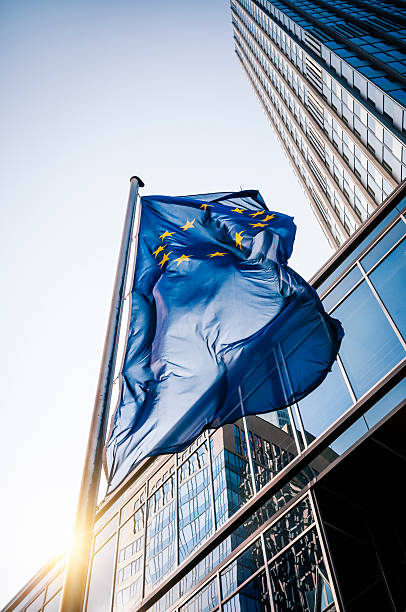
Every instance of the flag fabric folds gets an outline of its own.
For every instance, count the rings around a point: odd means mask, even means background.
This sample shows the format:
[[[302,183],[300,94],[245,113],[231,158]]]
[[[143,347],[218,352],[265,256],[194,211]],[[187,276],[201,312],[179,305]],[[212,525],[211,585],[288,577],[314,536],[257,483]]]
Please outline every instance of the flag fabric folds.
[[[147,457],[184,450],[206,428],[231,423],[246,414],[259,414],[284,408],[305,396],[323,381],[335,360],[343,333],[340,323],[326,314],[316,293],[302,278],[286,265],[292,250],[296,228],[291,217],[267,209],[259,191],[243,191],[238,193],[221,193],[182,197],[150,196],[142,198],[136,262],[131,297],[131,310],[126,350],[120,381],[121,385],[119,403],[113,416],[106,451],[106,462],[110,491],[117,487],[138,463]]]

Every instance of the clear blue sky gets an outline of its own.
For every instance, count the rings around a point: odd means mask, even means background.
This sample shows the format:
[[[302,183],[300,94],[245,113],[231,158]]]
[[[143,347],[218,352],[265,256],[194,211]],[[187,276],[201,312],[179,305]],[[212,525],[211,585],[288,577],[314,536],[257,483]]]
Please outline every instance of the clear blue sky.
[[[234,54],[230,10],[227,0],[185,1],[97,1],[3,0],[0,5],[1,109],[1,221],[0,225],[1,275],[1,345],[0,362],[2,417],[0,456],[2,492],[1,517],[0,606],[6,603],[50,555],[63,549],[71,531],[92,408],[130,176],[138,173],[146,183],[145,193],[183,194],[258,187],[270,207],[294,216],[299,230],[291,266],[309,278],[331,253],[329,247]]]

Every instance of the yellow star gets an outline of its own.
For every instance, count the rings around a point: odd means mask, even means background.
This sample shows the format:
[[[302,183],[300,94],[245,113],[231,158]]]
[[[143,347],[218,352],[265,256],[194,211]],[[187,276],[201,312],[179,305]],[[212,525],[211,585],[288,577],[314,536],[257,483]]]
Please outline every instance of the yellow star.
[[[203,204],[199,207],[203,209],[206,211],[207,209],[207,207],[212,207],[214,206],[206,203]]]
[[[242,209],[237,207],[234,209],[232,209],[232,212],[236,212],[241,214],[243,213],[245,209]]]
[[[187,221],[185,225],[180,228],[184,231],[185,231],[190,228],[193,228],[194,226],[195,218],[191,221]]]
[[[160,236],[158,237],[162,240],[163,240],[167,237],[168,237],[172,236],[175,232],[170,232],[166,231]]]
[[[169,256],[172,252],[167,253],[169,254],[164,253],[162,260],[158,264],[161,269],[162,269],[165,263],[169,260]]]
[[[164,250],[167,245],[168,244],[164,244],[164,245],[158,247],[152,254],[153,254],[156,259],[158,255],[162,250]]]
[[[265,211],[261,210],[263,211],[256,211],[255,213],[251,213],[249,216],[253,218],[257,217],[256,216],[264,214]]]
[[[186,255],[182,254],[179,258],[175,259],[174,262],[178,262],[177,265],[178,267],[180,263],[187,260],[191,257],[190,255]]]
[[[268,215],[262,220],[265,222],[266,222],[274,218],[275,216],[273,213],[272,215]]]
[[[210,254],[209,255],[210,259],[211,258],[218,256],[223,256],[227,254],[228,253],[222,252],[218,252],[217,250],[217,252]]]
[[[243,235],[244,231],[239,231],[241,232],[236,233],[235,240],[236,238],[236,246],[239,246],[241,250],[242,233]]]
[[[268,225],[265,223],[258,223],[260,222],[253,224],[252,223],[250,224],[253,228],[260,227],[265,227]]]

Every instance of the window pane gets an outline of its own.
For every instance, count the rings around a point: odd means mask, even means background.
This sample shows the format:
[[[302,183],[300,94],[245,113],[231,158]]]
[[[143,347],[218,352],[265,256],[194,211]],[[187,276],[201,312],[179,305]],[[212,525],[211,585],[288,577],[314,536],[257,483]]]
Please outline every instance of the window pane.
[[[380,258],[384,256],[387,251],[406,233],[406,224],[400,219],[381,239],[372,250],[367,253],[361,260],[361,264],[367,272]]]
[[[95,537],[94,550],[97,550],[100,546],[103,543],[112,535],[114,531],[117,527],[117,520],[118,514],[112,520],[105,525]]]
[[[406,285],[406,241],[402,241],[392,253],[382,261],[380,265],[370,274],[370,278],[375,288],[402,335],[406,339],[406,312],[404,292]]]
[[[92,566],[88,600],[86,608],[87,612],[110,612],[112,581],[114,561],[114,555],[117,536],[114,536],[105,546],[100,549],[98,553],[94,556]]]
[[[44,591],[38,595],[32,603],[26,608],[26,612],[38,612],[41,610],[44,597]]]
[[[235,590],[258,569],[263,566],[264,562],[261,543],[258,539],[254,544],[247,549],[224,570],[221,573],[221,581],[222,597],[225,598]]]
[[[141,599],[142,591],[142,570],[144,543],[144,529],[145,505],[134,504],[134,500],[132,500],[132,507],[137,507],[135,514],[122,526],[119,532],[119,540],[114,603],[115,603],[114,610],[119,610],[128,606],[132,606]],[[143,499],[145,499],[144,492],[142,492]]]
[[[173,588],[166,592],[164,596],[159,599],[155,604],[154,603],[150,609],[149,607],[149,612],[165,612],[178,600],[179,596],[179,584],[176,584]]]
[[[227,538],[190,571],[179,583],[179,596],[181,597],[189,591],[212,570],[218,565],[243,541],[239,535],[234,533]]]
[[[346,431],[342,434],[332,443],[330,448],[335,452],[338,456],[342,454],[363,436],[368,430],[364,417],[360,417],[355,423],[345,430]]]
[[[184,605],[180,607],[179,612],[208,612],[216,608],[219,602],[216,580],[213,580],[199,591],[195,596]]]
[[[185,461],[178,471],[179,483],[178,495],[179,513],[179,562],[181,562],[211,535],[213,528],[213,519],[211,503],[210,480],[208,462],[208,445],[207,441]]]
[[[131,500],[124,505],[121,510],[120,515],[120,522],[121,524],[137,510],[142,504],[145,500],[145,485],[131,498]]]
[[[278,411],[272,412],[260,416],[248,415],[247,420],[249,431],[249,446],[252,456],[257,489],[261,488],[265,485],[297,455],[297,449],[287,408]]]
[[[58,594],[48,603],[44,606],[44,612],[59,612],[59,607],[61,598],[61,594]]]
[[[405,352],[379,305],[364,280],[341,304],[332,314],[342,322],[345,333],[340,350],[340,355],[356,396],[358,398],[366,392],[404,357]]]
[[[260,572],[255,578],[244,587],[235,595],[223,605],[223,612],[271,612],[266,577],[264,572]]]
[[[355,285],[357,281],[361,280],[362,276],[360,269],[356,265],[338,284],[322,301],[325,309],[328,311],[334,306],[335,306],[340,299]]]
[[[175,476],[173,475],[170,479],[157,489],[149,499],[148,504],[148,514],[146,548],[146,570],[145,585],[147,593],[174,568],[176,556],[176,535],[175,518],[176,514],[175,505]]]
[[[46,596],[46,601],[47,601],[52,598],[55,593],[60,589],[62,588],[63,584],[64,576],[64,572],[61,572],[48,586]]]
[[[275,607],[275,612],[284,612],[288,610],[299,610],[303,612],[313,612],[315,609],[317,584],[321,583],[318,577],[319,570],[325,575],[325,570],[321,550],[315,528],[298,541],[274,562],[270,564],[270,569],[272,588]]]
[[[303,531],[310,526],[313,520],[309,499],[305,497],[288,512],[264,534],[265,539],[266,551],[269,559],[274,556],[287,545]]]
[[[238,420],[236,424],[237,431],[231,426],[227,425],[213,434],[210,438],[210,447],[212,458],[213,480],[215,507],[217,526],[221,525],[239,509],[253,495],[253,490],[248,461],[248,447],[242,421]],[[231,439],[227,446],[230,448],[225,448],[225,439]],[[234,452],[229,449],[238,451]]]
[[[321,283],[317,290],[320,296],[350,264],[373,240],[392,220],[398,216],[402,203],[398,207],[393,210],[380,222],[376,228],[369,232],[368,236],[354,249],[350,256],[345,259],[337,268],[335,271],[330,274],[326,280]],[[402,202],[406,203],[406,197]]]
[[[307,442],[310,443],[331,425],[353,403],[348,389],[341,372],[339,365],[336,361],[332,367],[331,371],[321,385],[315,389],[312,393],[300,401],[299,408],[305,431]]]
[[[404,379],[389,392],[370,409],[365,413],[365,419],[369,428],[373,427],[377,423],[406,397],[406,379]]]

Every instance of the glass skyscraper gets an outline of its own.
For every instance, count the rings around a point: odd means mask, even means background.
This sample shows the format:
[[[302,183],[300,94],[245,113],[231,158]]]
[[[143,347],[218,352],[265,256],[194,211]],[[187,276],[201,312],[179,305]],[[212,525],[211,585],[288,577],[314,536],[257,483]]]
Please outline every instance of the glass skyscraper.
[[[402,0],[274,0],[230,0],[236,53],[294,170],[331,245],[336,249],[364,222],[406,176],[406,3]]]
[[[338,359],[322,385],[300,402],[279,412],[247,417],[220,429],[203,432],[185,452],[148,459],[138,466],[121,486],[101,502],[97,513],[85,606],[85,612],[126,612],[132,610],[162,612],[248,612],[403,611],[406,606],[406,523],[403,499],[406,411],[406,313],[402,291],[405,285],[406,187],[400,186],[329,260],[311,281],[329,312],[342,321],[345,333]],[[51,560],[4,608],[4,612],[57,612],[60,601],[65,558]],[[261,386],[251,389],[241,401],[261,403]],[[264,366],[263,386],[267,384],[267,370]]]

